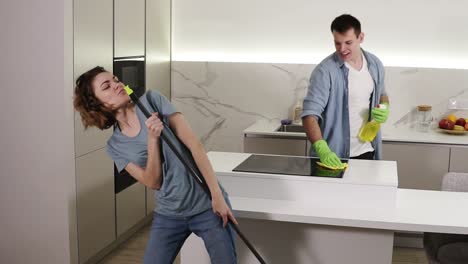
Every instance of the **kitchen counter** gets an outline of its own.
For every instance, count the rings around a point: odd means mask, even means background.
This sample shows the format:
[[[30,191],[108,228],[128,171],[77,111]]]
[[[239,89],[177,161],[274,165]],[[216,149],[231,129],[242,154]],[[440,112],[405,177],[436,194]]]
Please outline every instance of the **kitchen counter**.
[[[427,132],[421,132],[408,128],[396,128],[383,125],[382,128],[382,140],[388,142],[402,142],[417,143],[436,144],[459,145],[468,145],[468,133],[463,135],[453,135],[442,132],[434,128]],[[280,127],[280,123],[277,121],[270,122],[264,121],[258,121],[243,131],[245,136],[259,136],[295,138],[301,139],[306,137],[305,133],[285,132],[277,132],[276,130]]]
[[[398,174],[396,161],[349,160],[349,166],[342,179],[258,173],[236,172],[231,171],[252,154],[245,153],[209,152],[208,156],[219,180],[229,194],[233,210],[240,224],[240,228],[268,263],[328,263],[390,264],[392,259],[394,231],[431,232],[468,234],[468,213],[459,206],[468,203],[468,193],[397,189]],[[210,263],[201,241],[196,236],[190,236],[182,250],[182,263],[193,263],[194,258],[199,263]],[[242,242],[237,240],[239,263],[258,263]]]
[[[395,161],[349,160],[348,167],[342,179],[331,178],[239,172],[231,171],[240,163],[252,154],[244,153],[209,152],[208,156],[219,179],[232,198],[233,207],[237,214],[244,217],[258,217],[262,219],[288,221],[298,221],[310,223],[325,224],[408,231],[455,233],[468,234],[468,212],[460,209],[460,204],[468,204],[468,193],[433,191],[405,189],[397,189],[398,182],[397,165]],[[346,186],[339,192],[334,191],[337,186]],[[326,191],[332,191],[333,199],[329,199],[331,195],[325,195]],[[372,197],[373,189],[382,192]],[[321,197],[317,192],[325,194]],[[263,185],[262,189],[255,188]],[[371,187],[364,190],[364,186]]]

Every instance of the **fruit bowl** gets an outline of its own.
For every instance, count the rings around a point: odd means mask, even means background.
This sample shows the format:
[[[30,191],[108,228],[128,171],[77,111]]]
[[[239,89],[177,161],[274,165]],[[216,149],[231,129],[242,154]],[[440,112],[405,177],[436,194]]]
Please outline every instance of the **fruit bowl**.
[[[463,135],[468,133],[468,131],[464,130],[451,130],[438,128],[438,131],[443,132],[448,134],[457,135]]]

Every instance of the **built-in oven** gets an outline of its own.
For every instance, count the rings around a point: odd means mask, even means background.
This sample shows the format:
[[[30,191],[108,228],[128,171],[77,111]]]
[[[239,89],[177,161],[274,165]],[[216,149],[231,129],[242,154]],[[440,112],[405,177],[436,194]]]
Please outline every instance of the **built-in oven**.
[[[126,57],[114,58],[113,67],[113,71],[114,75],[118,77],[123,83],[130,86],[130,87],[138,97],[142,96],[145,92],[145,56],[139,56],[137,57]],[[134,184],[137,181],[125,170],[119,173],[115,165],[114,166],[114,181],[115,193],[118,193]]]
[[[137,57],[128,57],[114,58],[113,67],[113,71],[114,75],[118,77],[123,83],[130,86],[130,87],[138,97],[144,94],[145,90],[145,56],[139,56]]]

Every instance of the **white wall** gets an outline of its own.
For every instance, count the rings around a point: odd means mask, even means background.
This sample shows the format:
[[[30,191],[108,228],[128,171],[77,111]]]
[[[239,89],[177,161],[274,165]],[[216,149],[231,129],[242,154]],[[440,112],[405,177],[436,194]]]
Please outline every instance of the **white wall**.
[[[353,1],[339,0],[320,1],[316,0],[291,0],[287,1],[273,0],[173,0],[173,61],[214,61],[261,62],[316,63],[333,51],[333,41],[329,29],[331,21],[337,16],[343,13],[350,13],[359,18],[366,36],[363,47],[378,55],[386,66],[410,66],[436,68],[468,68],[468,23],[466,19],[466,11],[468,7],[468,0],[415,0],[409,1],[401,0],[385,1],[357,0]]]
[[[0,263],[70,263],[70,256],[75,254],[70,248],[70,231],[74,232],[73,224],[74,184],[73,115],[71,94],[72,84],[72,34],[72,0],[46,0],[42,1],[26,0],[1,0],[0,5],[0,15],[1,35],[0,48],[1,53],[0,68],[1,92],[0,117],[1,130],[0,145],[1,154],[0,165]]]

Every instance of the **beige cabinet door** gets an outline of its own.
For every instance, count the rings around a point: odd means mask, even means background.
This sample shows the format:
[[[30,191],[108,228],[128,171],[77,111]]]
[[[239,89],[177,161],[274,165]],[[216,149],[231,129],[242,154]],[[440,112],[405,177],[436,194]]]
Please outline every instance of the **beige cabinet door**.
[[[114,0],[114,57],[121,58],[121,57],[138,56],[145,56],[145,0]]]
[[[146,71],[145,75],[146,89],[149,90],[157,90],[163,95],[170,100],[171,70],[171,0],[146,0],[146,30],[145,34],[146,44]],[[146,209],[147,215],[153,214],[156,203],[154,196],[156,191],[146,188]]]
[[[80,157],[76,159],[77,208],[78,247],[79,249],[79,263],[83,263],[110,244],[116,239],[115,226],[115,205],[114,182],[113,162],[107,155],[104,148]]]
[[[306,151],[305,156],[310,156],[310,151],[312,147],[312,144],[307,138],[306,143]]]
[[[146,72],[145,77],[146,85],[146,89],[157,89],[161,94],[170,99],[171,71],[171,10],[171,0],[146,0]]]
[[[274,138],[252,137],[244,137],[244,152],[247,153],[270,154],[300,156],[304,156],[306,152],[306,139],[296,139]]]
[[[113,0],[107,0],[97,1],[91,0],[74,1],[74,81],[83,73],[97,66],[101,66],[109,71],[113,71],[113,14],[112,12]],[[112,129],[102,131],[96,128],[89,128],[85,131],[79,114],[75,112],[75,158],[104,147],[108,138],[112,134]]]
[[[441,186],[441,180],[443,175],[448,172],[449,160],[449,154],[450,148],[447,146],[438,146],[426,144],[417,144],[413,143],[409,144],[401,143],[383,143],[383,160],[397,160],[399,188],[434,190],[440,190]]]
[[[145,186],[142,184],[137,182],[132,185],[116,194],[116,214],[117,236],[121,236],[123,234],[140,221],[146,216],[146,197]]]
[[[156,202],[154,196],[155,198],[155,190],[149,189],[151,188],[146,187],[146,211],[147,215],[152,215],[155,207],[156,206]]]
[[[452,172],[459,172],[468,173],[468,147],[451,147],[450,158],[450,166],[449,171]]]

